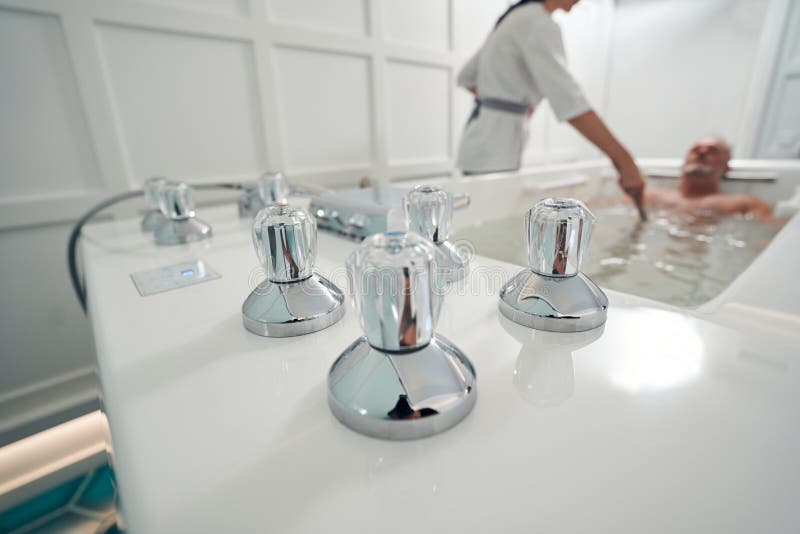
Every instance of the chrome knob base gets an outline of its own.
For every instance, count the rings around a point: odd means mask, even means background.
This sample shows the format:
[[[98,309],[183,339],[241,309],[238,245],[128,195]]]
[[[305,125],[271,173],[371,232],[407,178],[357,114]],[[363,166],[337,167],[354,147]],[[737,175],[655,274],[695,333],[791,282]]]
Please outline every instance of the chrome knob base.
[[[459,349],[444,337],[436,334],[426,346],[412,351],[398,352],[382,351],[370,345],[365,337],[361,337],[349,346],[334,363],[328,375],[328,404],[335,417],[348,428],[371,437],[392,440],[406,440],[424,438],[444,431],[456,425],[472,411],[477,397],[475,370],[471,363]]]
[[[157,209],[152,209],[145,214],[141,222],[141,228],[143,232],[152,233],[168,220],[161,211]]]
[[[157,227],[154,233],[154,237],[156,245],[167,246],[185,244],[200,241],[211,237],[212,233],[212,227],[199,219],[193,218],[175,220],[171,219],[166,219],[161,225]]]
[[[500,293],[499,308],[501,313],[513,322],[535,329],[553,332],[580,332],[596,328],[606,321],[608,298],[600,288],[590,279],[581,273],[575,276],[559,277],[544,276],[529,269],[524,269],[502,287]]]
[[[303,335],[325,329],[340,320],[345,312],[343,292],[329,280],[319,274],[315,273],[304,280],[282,283],[265,280],[253,290],[242,305],[242,317],[245,328],[255,334],[267,337],[287,337]]]
[[[212,229],[207,223],[195,218],[194,203],[192,189],[185,183],[166,181],[157,188],[157,192],[160,210],[166,220],[154,231],[154,240],[157,245],[174,245],[190,243],[209,238],[212,234]]]

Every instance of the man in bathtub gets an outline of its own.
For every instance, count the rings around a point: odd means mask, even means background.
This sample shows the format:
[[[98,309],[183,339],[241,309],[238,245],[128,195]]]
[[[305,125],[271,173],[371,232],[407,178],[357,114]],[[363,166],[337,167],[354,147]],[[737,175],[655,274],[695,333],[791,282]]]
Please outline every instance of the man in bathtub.
[[[694,143],[687,154],[681,168],[680,183],[676,189],[660,189],[648,187],[645,191],[645,204],[649,206],[664,207],[685,211],[700,212],[710,212],[720,214],[745,214],[760,219],[769,219],[773,213],[771,207],[754,195],[724,193],[719,190],[722,179],[730,169],[729,162],[731,155],[731,148],[723,138],[709,137],[698,140]]]

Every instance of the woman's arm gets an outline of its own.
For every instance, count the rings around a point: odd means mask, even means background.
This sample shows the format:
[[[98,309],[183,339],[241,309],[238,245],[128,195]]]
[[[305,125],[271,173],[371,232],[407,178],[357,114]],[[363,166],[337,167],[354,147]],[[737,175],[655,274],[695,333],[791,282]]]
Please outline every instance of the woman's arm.
[[[478,69],[478,59],[479,51],[473,55],[463,67],[457,77],[457,85],[466,89],[474,94],[478,94],[476,90]]]
[[[645,182],[632,156],[627,150],[616,138],[597,114],[592,109],[568,120],[571,125],[609,157],[620,175],[619,186],[639,204],[645,186]]]
[[[641,209],[644,186],[644,180],[630,153],[617,140],[605,125],[600,117],[593,111],[580,86],[570,72],[567,66],[562,37],[557,25],[540,24],[535,32],[526,32],[517,36],[519,48],[531,74],[542,93],[549,101],[558,121],[567,121],[585,137],[610,157],[620,175],[619,184]]]

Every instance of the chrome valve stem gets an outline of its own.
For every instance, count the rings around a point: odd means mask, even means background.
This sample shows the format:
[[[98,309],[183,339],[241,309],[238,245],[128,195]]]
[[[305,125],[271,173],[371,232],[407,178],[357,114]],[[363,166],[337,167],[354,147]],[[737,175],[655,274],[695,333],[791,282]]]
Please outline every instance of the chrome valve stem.
[[[167,181],[158,188],[159,206],[165,220],[162,224],[155,229],[154,236],[157,245],[173,245],[190,243],[206,239],[212,235],[212,229],[207,223],[195,218],[194,203],[192,189],[185,183]]]
[[[321,330],[337,322],[344,314],[344,294],[331,281],[313,271],[317,248],[317,231],[315,219],[303,209],[293,208],[285,204],[274,204],[259,211],[253,223],[252,236],[255,250],[267,278],[252,291],[243,304],[242,313],[245,329],[259,335],[269,337],[284,337],[302,335]]]
[[[396,440],[421,438],[441,432],[457,424],[472,410],[477,395],[474,368],[465,355],[447,339],[434,333],[443,298],[438,272],[442,254],[433,243],[417,234],[409,232],[389,232],[368,237],[348,259],[347,266],[351,290],[364,335],[349,346],[333,364],[328,376],[328,400],[331,411],[343,424],[356,431],[374,437]]]
[[[252,218],[262,209],[273,204],[287,204],[290,193],[290,186],[287,179],[283,173],[279,171],[271,171],[265,173],[254,183],[244,184],[244,193],[237,201],[239,216],[242,218]]]
[[[499,306],[501,313],[516,323],[535,329],[558,332],[578,332],[595,328],[605,323],[608,304],[608,299],[601,289],[580,271],[581,263],[588,248],[595,217],[581,201],[567,198],[548,198],[539,202],[526,213],[524,224],[527,250],[530,267],[520,272],[501,289]]]
[[[404,199],[404,209],[409,231],[417,233],[430,240],[437,245],[443,254],[444,261],[440,267],[446,280],[453,281],[463,278],[467,274],[470,258],[460,251],[448,240],[453,215],[454,203],[454,196],[436,186],[420,185],[408,192]],[[458,197],[459,202],[468,205],[469,197]]]

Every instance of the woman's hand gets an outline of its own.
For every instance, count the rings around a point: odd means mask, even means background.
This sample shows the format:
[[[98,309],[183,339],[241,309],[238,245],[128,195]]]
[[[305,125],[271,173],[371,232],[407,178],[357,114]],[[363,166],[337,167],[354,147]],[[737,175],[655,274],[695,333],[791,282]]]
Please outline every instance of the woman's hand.
[[[615,161],[615,165],[619,173],[619,178],[618,182],[622,190],[631,197],[638,211],[641,221],[646,221],[648,218],[644,205],[644,192],[646,184],[642,174],[632,157],[629,156],[623,159],[623,163],[619,166]]]
[[[627,150],[614,136],[601,119],[592,109],[569,120],[570,124],[574,127],[585,137],[610,157],[619,174],[619,185],[626,194],[630,195],[640,210],[640,214],[644,214],[642,206],[645,182],[642,174],[631,155]]]
[[[618,183],[621,189],[632,198],[640,206],[646,184],[641,172],[633,160],[628,161],[616,166],[619,173]]]

